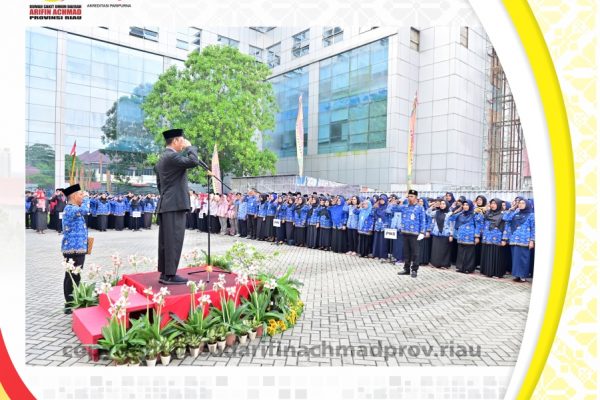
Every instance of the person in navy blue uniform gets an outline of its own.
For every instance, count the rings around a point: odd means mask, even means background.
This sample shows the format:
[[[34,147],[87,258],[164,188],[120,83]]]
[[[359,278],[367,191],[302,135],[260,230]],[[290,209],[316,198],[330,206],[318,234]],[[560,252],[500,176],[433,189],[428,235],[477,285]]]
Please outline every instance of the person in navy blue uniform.
[[[160,273],[159,282],[166,285],[175,284],[186,284],[188,279],[176,275],[181,255],[185,232],[186,213],[191,208],[188,190],[187,170],[196,167],[200,164],[197,153],[197,148],[183,137],[184,133],[182,129],[171,129],[162,133],[166,143],[166,147],[155,167],[160,198],[156,211],[159,217],[158,260],[158,269]]]
[[[257,240],[261,241],[265,240],[267,230],[266,226],[266,222],[267,210],[269,206],[267,194],[263,193],[259,195],[258,208],[256,218],[257,223],[256,224],[256,230]]]
[[[309,197],[309,201],[308,201],[310,208],[307,215],[306,242],[306,246],[309,248],[315,249],[319,246],[318,234],[318,230],[317,226],[319,222],[320,216],[320,212],[326,202],[324,198],[319,199],[314,195]]]
[[[79,184],[75,184],[62,190],[67,200],[67,204],[64,209],[61,223],[63,228],[63,235],[61,243],[61,250],[63,257],[67,260],[72,260],[74,267],[78,267],[83,268],[85,261],[85,257],[88,250],[88,232],[84,217],[88,211],[90,202],[87,192],[82,192]],[[63,288],[65,303],[64,311],[66,315],[71,313],[71,307],[72,295],[74,287],[73,283],[78,285],[81,278],[80,274],[71,274],[66,271],[63,282]]]
[[[374,204],[373,208],[375,225],[374,226],[373,249],[372,253],[374,258],[385,260],[388,258],[388,242],[384,235],[385,229],[388,229],[390,225],[390,215],[388,212],[388,196],[383,193]]]
[[[451,265],[451,236],[454,225],[449,219],[452,214],[450,211],[451,203],[444,199],[440,199],[426,212],[431,221],[431,228],[432,246],[430,262],[435,268],[444,268],[449,269]]]
[[[515,204],[503,215],[503,219],[506,223],[503,235],[503,241],[509,244],[511,249],[512,269],[512,274],[515,281],[521,282],[525,282],[529,274],[531,258],[531,253],[535,243],[535,217],[532,208],[531,202],[523,198],[519,197],[515,200]]]
[[[483,213],[483,222],[481,239],[482,245],[480,270],[481,274],[490,277],[502,278],[508,270],[509,249],[505,242],[501,241],[506,224],[503,220],[502,205],[502,200],[495,198],[489,202],[489,209]]]
[[[410,275],[416,279],[419,266],[417,260],[419,249],[418,242],[424,238],[426,230],[426,218],[425,211],[421,205],[419,205],[417,200],[418,192],[413,189],[409,189],[407,197],[408,202],[395,207],[392,212],[400,211],[401,215],[400,225],[404,243],[403,250],[405,262],[404,267],[404,271],[398,272],[399,275]]]
[[[248,191],[247,206],[247,224],[248,238],[253,239],[257,239],[257,222],[258,202],[257,193],[255,189],[251,189]]]
[[[155,209],[155,205],[153,200],[150,194],[148,194],[143,200],[143,228],[146,229],[151,229],[152,219]]]
[[[347,226],[346,226],[348,215],[348,211],[346,207],[346,199],[341,195],[334,197],[334,199],[330,210],[332,221],[332,233],[331,250],[337,253],[345,253],[347,250],[347,236],[346,232]]]
[[[307,217],[310,206],[306,204],[306,199],[298,193],[297,193],[295,206],[294,211],[294,242],[295,246],[304,247],[306,238],[306,229]]]
[[[265,231],[265,240],[272,242],[275,240],[275,230],[273,226],[273,221],[275,218],[277,207],[277,193],[271,193],[268,198],[267,204]]]
[[[420,266],[425,266],[430,263],[431,251],[431,240],[432,219],[428,217],[426,219],[425,237],[419,243],[419,253],[417,261]],[[427,198],[419,198],[418,202],[426,211],[430,208],[429,203]]]
[[[372,202],[368,199],[364,199],[361,203],[358,213],[357,229],[358,233],[358,255],[363,258],[369,256],[372,249],[372,244],[374,221],[374,215],[372,211]]]
[[[331,250],[331,241],[332,221],[330,207],[330,199],[326,198],[323,205],[318,212],[319,218],[316,226],[319,232],[318,248],[321,250]]]
[[[106,193],[102,193],[97,203],[96,211],[97,219],[97,230],[104,232],[107,230],[108,224],[108,217],[110,213],[110,204]]]
[[[287,204],[285,215],[286,239],[287,245],[294,245],[294,230],[295,208],[295,204],[296,200],[292,193],[288,193]]]
[[[345,254],[352,255],[357,255],[358,247],[358,221],[359,205],[357,196],[352,196],[346,203],[344,207],[347,217],[346,225],[347,229],[346,228],[347,240],[346,238],[348,252]]]
[[[474,213],[474,204],[470,199],[463,202],[462,209],[458,209],[450,216],[450,221],[454,221],[454,231],[452,236],[458,243],[458,248],[456,266],[456,271],[463,273],[471,273],[476,269],[475,245],[479,243],[481,232],[481,224],[484,218],[479,214]]]

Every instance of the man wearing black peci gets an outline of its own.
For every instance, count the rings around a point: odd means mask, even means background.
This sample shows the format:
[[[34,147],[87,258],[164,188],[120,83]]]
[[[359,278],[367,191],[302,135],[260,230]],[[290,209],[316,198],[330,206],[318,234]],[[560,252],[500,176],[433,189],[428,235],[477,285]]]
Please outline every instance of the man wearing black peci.
[[[185,284],[188,280],[175,274],[177,270],[181,255],[186,227],[186,214],[191,208],[188,190],[187,169],[194,168],[200,164],[197,153],[197,148],[184,138],[182,129],[171,129],[162,133],[166,142],[166,147],[155,167],[157,179],[157,186],[160,193],[160,198],[156,210],[159,220],[158,269],[161,274],[158,282],[164,284]]]

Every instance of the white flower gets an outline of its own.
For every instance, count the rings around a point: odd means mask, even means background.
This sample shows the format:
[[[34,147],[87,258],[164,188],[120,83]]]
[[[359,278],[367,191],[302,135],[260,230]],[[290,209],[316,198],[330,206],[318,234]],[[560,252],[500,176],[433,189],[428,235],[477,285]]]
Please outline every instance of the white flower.
[[[204,291],[204,290],[206,286],[205,282],[203,281],[198,281],[197,285],[198,291]]]
[[[152,287],[149,287],[143,290],[144,295],[148,296],[152,296],[153,294]]]
[[[202,304],[210,304],[212,302],[210,297],[211,296],[206,294],[199,297],[198,296],[198,301]]]
[[[218,277],[218,281],[224,283],[225,283],[225,274],[219,274]]]
[[[78,275],[80,274],[82,269],[81,266],[76,266],[76,267],[72,269],[71,273],[74,275]]]
[[[230,297],[234,297],[236,292],[236,287],[234,286],[230,286],[232,287],[227,287],[226,290],[228,294]]]
[[[269,281],[264,283],[264,286],[265,288],[273,290],[274,289],[277,287],[277,283],[276,283],[275,279],[270,279]]]
[[[244,286],[247,285],[248,281],[248,276],[244,273],[242,272],[241,274],[236,277],[235,281],[240,285]]]
[[[99,294],[103,293],[107,294],[110,290],[112,287],[112,285],[108,282],[101,282],[96,290],[96,293]]]
[[[135,287],[126,285],[123,285],[121,288],[121,295],[125,297],[126,299],[129,295],[134,294],[137,292],[137,291]]]
[[[170,294],[170,292],[167,287],[161,287],[159,291],[159,293],[163,296],[171,295]]]
[[[74,260],[72,259],[66,260],[68,259],[64,259],[62,262],[62,265],[66,272],[72,272],[74,268]]]
[[[126,309],[122,308],[124,309],[120,309],[117,314],[117,318],[120,319],[121,319],[125,318],[126,314]]]
[[[214,283],[213,284],[213,291],[217,291],[224,288],[224,286],[222,282],[216,282]]]

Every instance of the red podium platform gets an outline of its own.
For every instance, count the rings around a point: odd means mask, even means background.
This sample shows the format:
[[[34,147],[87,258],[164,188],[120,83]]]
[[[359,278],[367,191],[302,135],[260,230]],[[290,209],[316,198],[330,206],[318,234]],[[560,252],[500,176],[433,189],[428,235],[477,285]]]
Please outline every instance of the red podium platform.
[[[121,289],[123,285],[133,286],[136,290],[136,294],[131,294],[128,298],[129,305],[126,310],[126,319],[128,326],[131,314],[145,313],[147,309],[155,306],[151,298],[147,298],[142,292],[147,288],[152,287],[153,292],[157,293],[161,287],[167,287],[171,293],[165,299],[165,303],[162,309],[161,322],[163,326],[171,320],[170,313],[174,313],[183,320],[187,319],[191,305],[190,291],[188,285],[165,285],[158,282],[160,272],[146,272],[148,273],[128,274],[123,276],[118,285],[112,288],[107,295],[102,293],[99,297],[99,306],[90,307],[74,310],[72,316],[72,329],[93,359],[98,361],[98,350],[91,347],[102,338],[102,328],[108,324],[110,317],[108,310],[111,303],[115,303],[121,295]],[[236,286],[236,274],[224,272],[215,266],[210,274],[210,281],[207,282],[206,266],[187,268],[178,270],[178,274],[191,280],[205,283],[204,295],[210,295],[211,305],[220,309],[221,302],[219,293],[213,290],[213,283],[217,282],[219,274],[225,274],[225,287]],[[243,286],[238,288],[239,292],[236,303],[240,303],[242,297],[248,298],[249,290]],[[199,292],[195,295],[196,299],[203,293]],[[205,314],[209,313],[209,307],[206,307]],[[197,271],[202,272],[188,275]]]

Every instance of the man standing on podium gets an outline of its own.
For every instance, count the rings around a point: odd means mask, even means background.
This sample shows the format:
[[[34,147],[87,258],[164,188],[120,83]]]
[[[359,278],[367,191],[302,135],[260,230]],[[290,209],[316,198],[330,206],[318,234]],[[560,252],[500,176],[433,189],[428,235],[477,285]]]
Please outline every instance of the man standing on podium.
[[[197,153],[197,148],[184,138],[182,129],[171,129],[162,133],[166,142],[166,147],[155,167],[157,179],[157,186],[160,193],[160,198],[156,210],[159,220],[158,269],[161,274],[159,279],[160,283],[168,285],[187,284],[187,279],[176,275],[182,251],[186,224],[186,214],[191,208],[188,190],[187,170],[196,167],[200,164]]]

